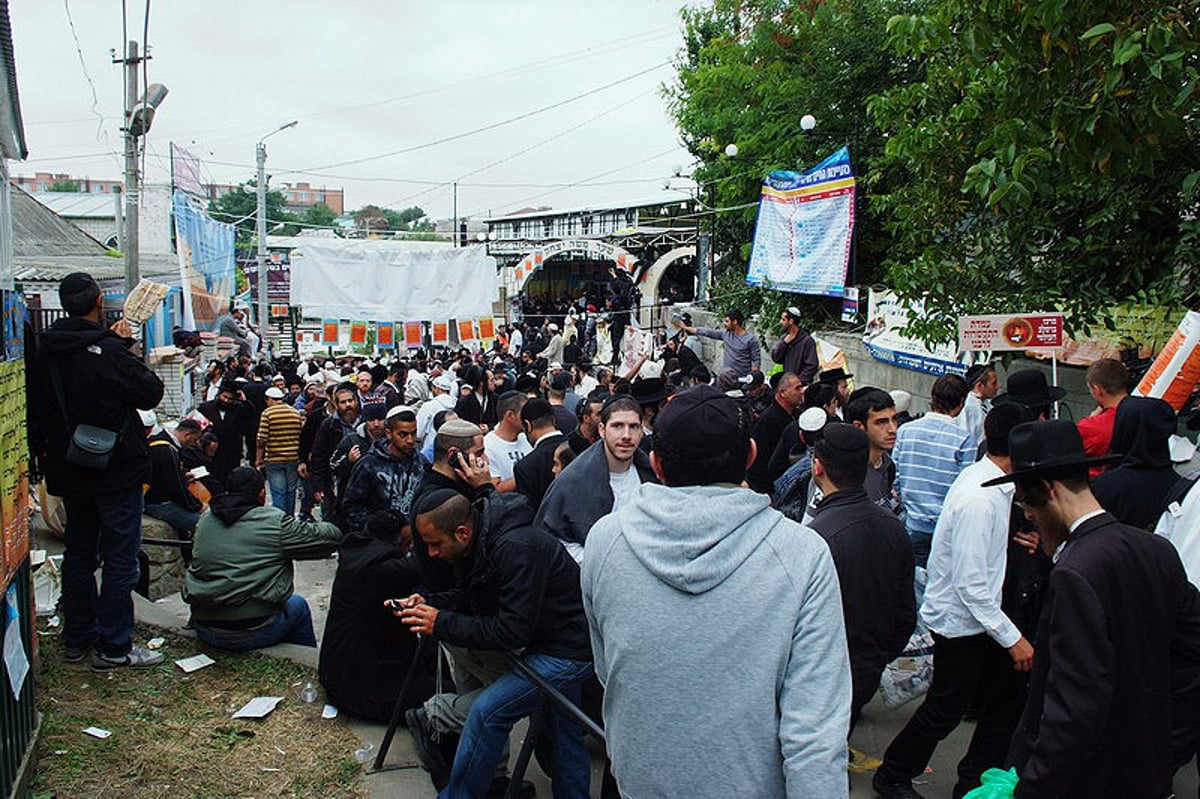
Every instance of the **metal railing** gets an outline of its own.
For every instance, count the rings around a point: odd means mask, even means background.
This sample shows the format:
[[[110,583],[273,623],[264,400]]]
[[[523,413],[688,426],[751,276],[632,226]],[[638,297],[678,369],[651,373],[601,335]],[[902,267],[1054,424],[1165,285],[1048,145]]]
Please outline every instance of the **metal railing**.
[[[32,666],[18,695],[15,699],[6,678],[0,688],[0,788],[0,796],[8,797],[24,796],[32,776],[33,753],[40,718],[36,708]],[[11,585],[15,586],[19,620],[20,639],[28,657],[32,660],[34,637],[33,608],[29,560],[28,556],[13,577]],[[2,608],[0,617],[6,619],[7,610]]]

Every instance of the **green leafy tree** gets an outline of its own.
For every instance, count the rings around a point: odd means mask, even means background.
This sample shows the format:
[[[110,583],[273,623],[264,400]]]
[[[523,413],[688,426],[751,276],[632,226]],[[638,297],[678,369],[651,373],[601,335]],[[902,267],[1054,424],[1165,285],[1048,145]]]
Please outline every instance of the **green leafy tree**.
[[[323,203],[319,203],[306,209],[300,220],[303,225],[310,228],[333,228],[337,215],[329,206]]]
[[[256,242],[257,210],[257,194],[255,181],[251,179],[210,203],[207,211],[218,221],[234,224],[237,229],[237,245],[245,248]],[[299,230],[294,216],[285,209],[286,199],[280,191],[270,190],[266,193],[265,201],[268,233],[274,235],[295,235]]]
[[[392,230],[392,221],[388,218],[387,211],[376,205],[367,205],[351,213],[358,229],[370,232],[382,232]]]
[[[748,313],[761,312],[764,321],[775,322],[780,308],[797,303],[815,319],[828,319],[839,305],[745,286],[744,277],[752,241],[762,178],[770,171],[807,169],[842,145],[848,145],[858,177],[856,283],[880,279],[892,239],[874,195],[890,191],[891,172],[873,169],[873,161],[883,154],[886,139],[866,114],[869,97],[920,77],[922,66],[910,57],[894,54],[887,46],[887,21],[893,14],[918,12],[929,4],[924,0],[716,0],[712,5],[683,11],[685,44],[675,84],[667,89],[671,109],[684,141],[698,162],[693,174],[699,185],[699,200],[709,208],[746,208],[715,214],[716,247],[725,269],[718,277],[718,292]],[[803,131],[800,119],[809,113],[819,121],[814,131]],[[700,216],[705,229],[714,225],[713,213]],[[723,154],[728,143],[738,147],[735,159]]]
[[[79,182],[71,180],[62,180],[51,183],[49,191],[54,192],[77,193],[82,190]]]
[[[949,340],[960,313],[1064,308],[1077,328],[1102,317],[1111,304],[1131,299],[1159,304],[1196,301],[1196,247],[1200,240],[1197,179],[1200,174],[1200,119],[1197,89],[1200,54],[1196,4],[1148,0],[1134,4],[1112,0],[939,0],[927,13],[896,16],[888,25],[897,54],[924,64],[925,80],[887,90],[870,103],[874,122],[889,133],[883,170],[900,174],[887,196],[877,196],[896,244],[889,261],[891,282],[905,297],[930,297],[931,318],[909,326],[927,340]]]

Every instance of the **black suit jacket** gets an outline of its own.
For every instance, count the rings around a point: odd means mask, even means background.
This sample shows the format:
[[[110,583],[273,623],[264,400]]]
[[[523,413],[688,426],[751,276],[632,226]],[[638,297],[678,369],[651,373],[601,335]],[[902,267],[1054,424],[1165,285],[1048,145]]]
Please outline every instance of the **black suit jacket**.
[[[1194,674],[1200,663],[1200,593],[1190,584],[1175,548],[1165,539],[1122,524],[1106,512],[1083,523],[1069,538],[1051,572],[1039,625],[1028,702],[1013,741],[1011,757],[1021,777],[1014,797],[1158,798],[1169,794],[1173,767],[1171,745],[1172,684],[1182,673]]]
[[[231,471],[241,464],[242,456],[253,429],[252,411],[246,403],[235,402],[225,409],[224,419],[221,415],[222,409],[216,399],[199,404],[196,409],[211,422],[210,431],[214,433],[218,440],[218,450],[214,456],[211,470],[216,480],[223,484]]]
[[[539,439],[533,450],[514,465],[514,475],[517,491],[525,495],[529,500],[530,506],[536,511],[553,480],[553,455],[558,446],[566,441],[566,437],[560,434],[548,434]]]

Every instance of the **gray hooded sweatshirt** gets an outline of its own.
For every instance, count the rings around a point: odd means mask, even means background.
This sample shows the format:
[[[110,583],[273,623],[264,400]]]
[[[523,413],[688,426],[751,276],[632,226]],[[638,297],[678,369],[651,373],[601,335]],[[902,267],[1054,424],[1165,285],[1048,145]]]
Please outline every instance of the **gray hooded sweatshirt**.
[[[581,579],[597,674],[605,689],[603,714],[614,774],[623,795],[633,797],[846,797],[849,790],[846,772],[851,683],[839,584],[828,546],[816,533],[771,510],[767,496],[731,486],[673,488],[646,483],[628,506],[599,520],[588,535]]]

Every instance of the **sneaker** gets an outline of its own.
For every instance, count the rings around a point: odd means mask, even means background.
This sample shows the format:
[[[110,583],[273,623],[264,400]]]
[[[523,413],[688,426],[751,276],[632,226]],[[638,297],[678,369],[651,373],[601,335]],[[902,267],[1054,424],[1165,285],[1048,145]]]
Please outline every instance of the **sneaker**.
[[[429,727],[428,717],[423,707],[416,707],[405,711],[406,727],[413,739],[415,752],[422,768],[429,772],[432,783],[440,790],[449,781],[449,768],[436,741],[434,741]]]
[[[92,650],[91,644],[79,647],[64,646],[63,655],[65,662],[73,664],[81,662],[86,659]]]
[[[872,786],[877,795],[885,799],[924,799],[923,795],[913,789],[910,782],[895,782],[884,778],[877,772],[872,781]]]
[[[96,652],[91,665],[92,671],[101,672],[128,667],[133,667],[137,668],[157,665],[163,661],[163,654],[140,647],[134,646],[126,654],[116,658],[112,658]]]

